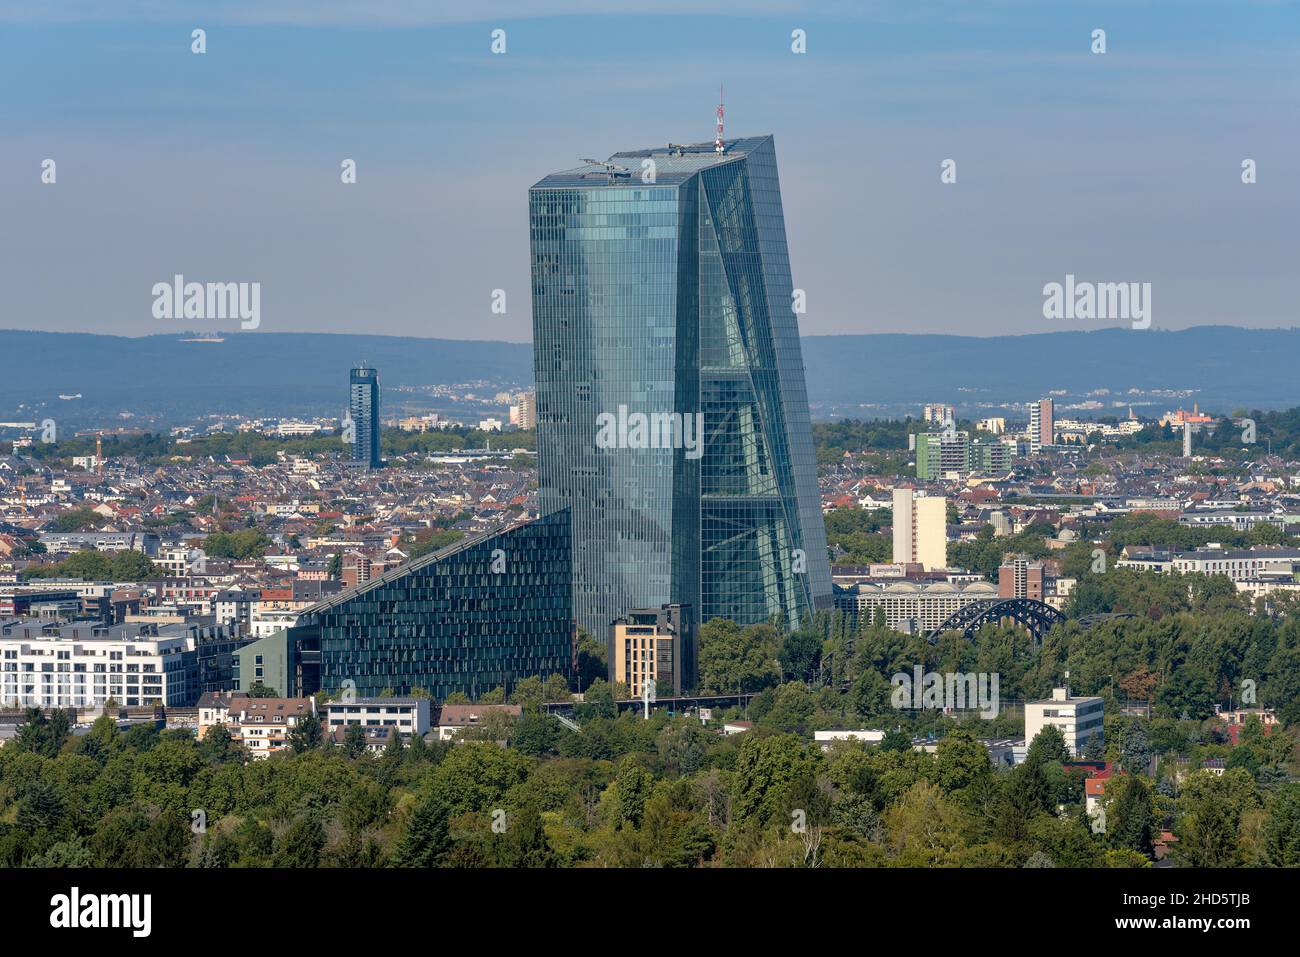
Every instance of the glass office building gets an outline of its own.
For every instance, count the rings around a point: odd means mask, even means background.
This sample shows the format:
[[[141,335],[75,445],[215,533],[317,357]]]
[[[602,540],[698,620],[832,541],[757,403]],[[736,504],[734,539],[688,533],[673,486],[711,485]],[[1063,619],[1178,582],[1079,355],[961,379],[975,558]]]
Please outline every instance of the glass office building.
[[[573,625],[570,559],[572,553],[568,512],[559,511],[538,520],[467,540],[413,561],[305,610],[291,634],[305,647],[319,646],[320,687],[335,693],[350,678],[359,696],[377,696],[386,688],[401,696],[422,687],[440,701],[457,690],[473,698],[502,685],[509,690],[526,676],[571,675]]]
[[[750,624],[779,615],[791,623],[831,604],[832,595],[773,140],[766,136],[725,141],[722,153],[709,144],[630,151],[545,177],[529,193],[540,500],[542,514],[564,509],[573,513],[573,603],[577,622],[596,637],[633,608],[689,604],[700,623],[719,616]]]
[[[354,428],[353,461],[365,463],[369,468],[379,468],[382,463],[380,455],[380,424],[379,415],[380,399],[378,373],[374,368],[353,368],[350,373],[349,412]]]

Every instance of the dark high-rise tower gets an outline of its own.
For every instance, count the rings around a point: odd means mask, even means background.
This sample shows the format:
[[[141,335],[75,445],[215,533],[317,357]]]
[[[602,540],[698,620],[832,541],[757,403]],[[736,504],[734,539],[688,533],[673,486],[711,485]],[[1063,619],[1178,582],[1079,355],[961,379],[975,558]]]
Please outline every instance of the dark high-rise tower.
[[[571,509],[575,617],[593,636],[604,636],[612,622],[633,609],[687,603],[700,623],[720,616],[749,624],[780,614],[789,623],[831,603],[831,588],[773,140],[766,136],[712,143],[625,152],[545,177],[530,190],[531,262],[541,510]]]
[[[363,462],[370,468],[381,467],[379,414],[380,396],[377,370],[364,367],[352,369],[350,373],[349,412],[353,428],[352,457],[354,461]]]

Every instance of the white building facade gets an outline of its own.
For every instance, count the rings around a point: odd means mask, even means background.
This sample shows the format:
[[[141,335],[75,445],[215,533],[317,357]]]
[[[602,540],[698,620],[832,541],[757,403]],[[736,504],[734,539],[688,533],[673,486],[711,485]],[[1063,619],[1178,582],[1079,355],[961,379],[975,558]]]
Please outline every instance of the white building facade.
[[[1104,700],[1100,697],[1071,697],[1066,688],[1054,688],[1050,700],[1025,703],[1025,724],[1026,746],[1031,746],[1035,736],[1050,724],[1060,729],[1064,737],[1067,750],[1075,757],[1081,756],[1087,748],[1090,741],[1095,737],[1100,745],[1104,742],[1103,724],[1104,714]]]
[[[124,707],[139,707],[152,705],[183,706],[190,691],[185,653],[193,647],[187,638],[177,637],[118,640],[107,638],[72,639],[53,637],[0,637],[0,703],[7,706],[54,708],[85,708],[99,706],[111,698]]]

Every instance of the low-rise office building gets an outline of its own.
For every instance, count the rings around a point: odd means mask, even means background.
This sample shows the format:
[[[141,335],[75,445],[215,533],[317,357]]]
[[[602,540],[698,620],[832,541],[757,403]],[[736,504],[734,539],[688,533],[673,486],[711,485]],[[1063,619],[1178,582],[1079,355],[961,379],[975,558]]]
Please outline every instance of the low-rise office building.
[[[1100,697],[1071,697],[1067,688],[1053,688],[1051,699],[1025,703],[1025,729],[1026,745],[1031,746],[1034,739],[1045,727],[1051,725],[1060,729],[1064,737],[1066,747],[1071,755],[1077,757],[1083,755],[1090,742],[1095,738],[1099,746],[1104,743],[1103,723],[1104,713],[1104,700]]]

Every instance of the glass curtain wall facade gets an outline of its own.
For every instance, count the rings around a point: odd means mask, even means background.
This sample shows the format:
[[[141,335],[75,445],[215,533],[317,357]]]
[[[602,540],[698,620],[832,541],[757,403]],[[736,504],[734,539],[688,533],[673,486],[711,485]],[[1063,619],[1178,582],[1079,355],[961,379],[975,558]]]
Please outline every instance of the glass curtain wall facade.
[[[529,191],[541,510],[569,509],[573,516],[575,617],[593,636],[606,634],[611,623],[634,608],[688,603],[701,623],[720,616],[749,624],[779,616],[792,623],[831,603],[831,589],[773,141],[767,136],[729,141],[721,155],[709,144],[627,152],[547,177]],[[635,414],[679,416],[683,427],[671,430],[619,428],[613,447],[599,417],[631,420]],[[702,415],[702,438],[691,448],[691,416]]]
[[[297,626],[319,630],[321,687],[334,693],[350,678],[359,696],[377,696],[386,688],[401,696],[422,687],[440,701],[456,690],[474,698],[500,685],[510,690],[525,676],[571,675],[573,622],[570,563],[571,543],[568,512],[560,511],[534,521],[466,541],[418,559],[304,611]]]
[[[354,426],[353,461],[366,463],[368,468],[377,468],[381,466],[380,447],[380,397],[377,370],[370,368],[357,368],[350,371],[349,412]]]

